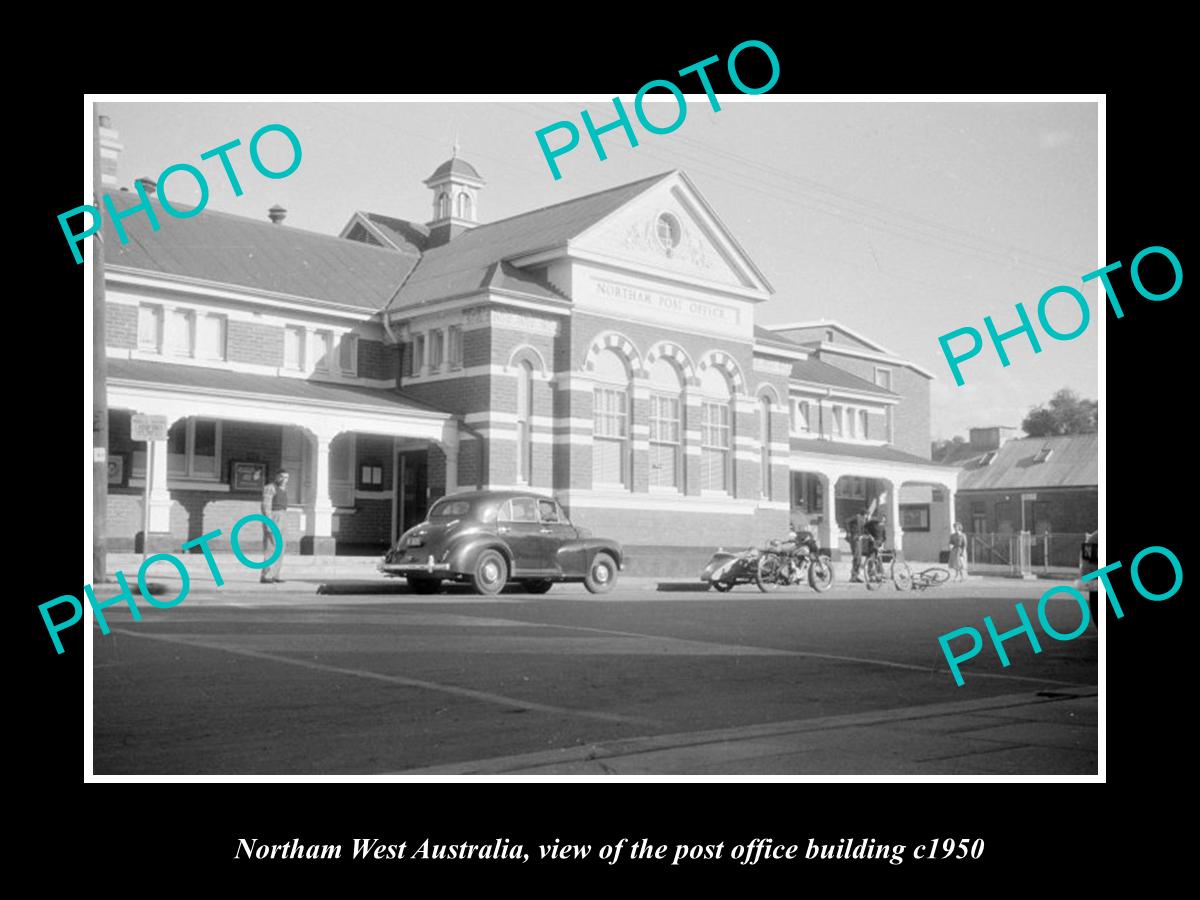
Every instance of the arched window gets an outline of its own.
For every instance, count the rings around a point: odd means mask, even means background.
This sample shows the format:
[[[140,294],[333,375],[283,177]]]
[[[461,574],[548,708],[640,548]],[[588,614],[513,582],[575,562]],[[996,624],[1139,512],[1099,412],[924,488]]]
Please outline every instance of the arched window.
[[[450,197],[444,192],[440,192],[437,198],[437,219],[448,218],[450,214]]]
[[[723,373],[715,367],[708,367],[701,378],[701,484],[702,490],[731,493],[732,483],[732,423],[729,386]]]
[[[516,481],[522,484],[532,484],[532,430],[531,426],[532,406],[532,365],[527,361],[522,361],[517,367],[517,446],[516,450],[517,464]]]
[[[624,362],[613,349],[605,349],[596,357],[593,373],[599,383],[593,389],[593,486],[628,488],[629,482],[629,375]]]
[[[759,431],[761,443],[760,458],[761,480],[761,496],[766,499],[771,499],[771,454],[770,450],[771,434],[771,404],[768,396],[761,396],[759,402]]]
[[[649,400],[649,484],[651,488],[659,488],[680,490],[682,486],[680,475],[682,470],[681,383],[676,369],[667,359],[660,357],[650,366],[649,377],[651,392]]]
[[[471,219],[471,197],[465,192],[461,192],[458,196],[458,217],[462,219]]]

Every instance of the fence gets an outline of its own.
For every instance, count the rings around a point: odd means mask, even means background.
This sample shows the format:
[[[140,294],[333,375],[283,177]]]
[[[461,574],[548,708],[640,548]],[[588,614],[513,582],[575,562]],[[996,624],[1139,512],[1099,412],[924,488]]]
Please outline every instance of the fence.
[[[1004,574],[1057,574],[1078,573],[1080,549],[1086,535],[1082,533],[1060,533],[1046,532],[1041,534],[1019,533],[968,533],[968,567],[977,573]]]

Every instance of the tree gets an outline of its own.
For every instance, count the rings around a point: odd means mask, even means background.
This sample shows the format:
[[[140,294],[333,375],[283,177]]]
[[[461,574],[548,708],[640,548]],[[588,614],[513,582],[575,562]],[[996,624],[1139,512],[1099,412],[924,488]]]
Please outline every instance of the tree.
[[[954,451],[957,447],[967,444],[966,439],[959,435],[955,435],[953,438],[946,440],[938,440],[931,442],[931,457],[934,461],[938,461],[948,458]]]
[[[1027,437],[1039,437],[1091,433],[1097,432],[1098,418],[1098,401],[1083,399],[1071,389],[1064,387],[1056,392],[1046,404],[1033,407],[1021,423]]]

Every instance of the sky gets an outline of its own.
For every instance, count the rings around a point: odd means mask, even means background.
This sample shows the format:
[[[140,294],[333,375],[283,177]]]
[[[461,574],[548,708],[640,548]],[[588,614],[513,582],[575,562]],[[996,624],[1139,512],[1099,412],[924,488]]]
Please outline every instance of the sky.
[[[631,148],[621,129],[603,135],[608,160],[596,158],[578,114],[587,108],[598,127],[616,118],[612,101],[203,103],[98,102],[124,146],[117,167],[122,186],[181,162],[194,164],[208,176],[211,208],[255,218],[277,203],[288,209],[287,226],[336,235],[356,209],[425,222],[432,216],[431,192],[421,183],[453,152],[474,165],[487,183],[479,195],[479,221],[492,221],[673,169],[685,171],[776,291],[755,313],[759,326],[832,318],[935,375],[931,388],[932,438],[949,438],[975,426],[1019,425],[1026,412],[1064,386],[1095,399],[1098,379],[1097,283],[1082,285],[1079,278],[1110,261],[1097,259],[1097,116],[1095,103],[812,103],[771,96],[720,96],[720,112],[703,95],[689,96],[684,123],[670,135],[651,135],[633,120],[640,145]],[[1021,301],[1035,323],[1038,299],[1056,285],[1074,286],[1088,299],[1093,321],[1078,339],[1060,343],[1039,332],[1043,352],[1035,354],[1024,336],[1004,343],[1012,364],[1003,368],[990,346],[963,366],[965,385],[956,387],[937,337],[967,325],[984,332],[983,317],[990,314],[1001,333],[1019,324],[1015,304]],[[251,135],[268,123],[283,123],[297,134],[304,152],[299,169],[284,179],[268,180],[254,170],[246,154]],[[557,159],[563,178],[555,180],[544,160],[534,132],[561,120],[572,120],[583,134],[579,147]],[[215,158],[202,163],[199,154],[236,138],[243,144],[230,154],[245,193],[236,197]],[[261,143],[264,164],[280,170],[291,160],[286,139],[275,133]],[[1062,333],[1075,329],[1080,313],[1060,297],[1049,306],[1049,321]],[[199,197],[187,174],[170,177],[170,198],[186,205]],[[677,111],[669,95],[665,105],[647,104],[651,121],[667,124]]]

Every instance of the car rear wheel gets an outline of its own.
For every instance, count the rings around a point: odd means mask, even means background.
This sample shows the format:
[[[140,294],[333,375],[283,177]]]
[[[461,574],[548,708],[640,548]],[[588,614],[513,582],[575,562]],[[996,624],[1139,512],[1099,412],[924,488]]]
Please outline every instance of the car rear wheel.
[[[508,569],[507,564],[502,554],[495,550],[484,550],[478,557],[473,571],[472,580],[475,589],[478,593],[486,595],[494,595],[500,593],[507,581]]]
[[[521,583],[522,588],[525,592],[535,594],[544,594],[548,592],[553,585],[553,581],[547,580],[528,580]]]
[[[442,589],[442,583],[440,579],[427,578],[421,577],[411,577],[407,579],[409,588],[414,594],[429,595],[440,593]]]
[[[593,556],[583,583],[589,592],[596,594],[609,592],[613,587],[617,579],[618,569],[615,561],[609,553],[600,552]]]

